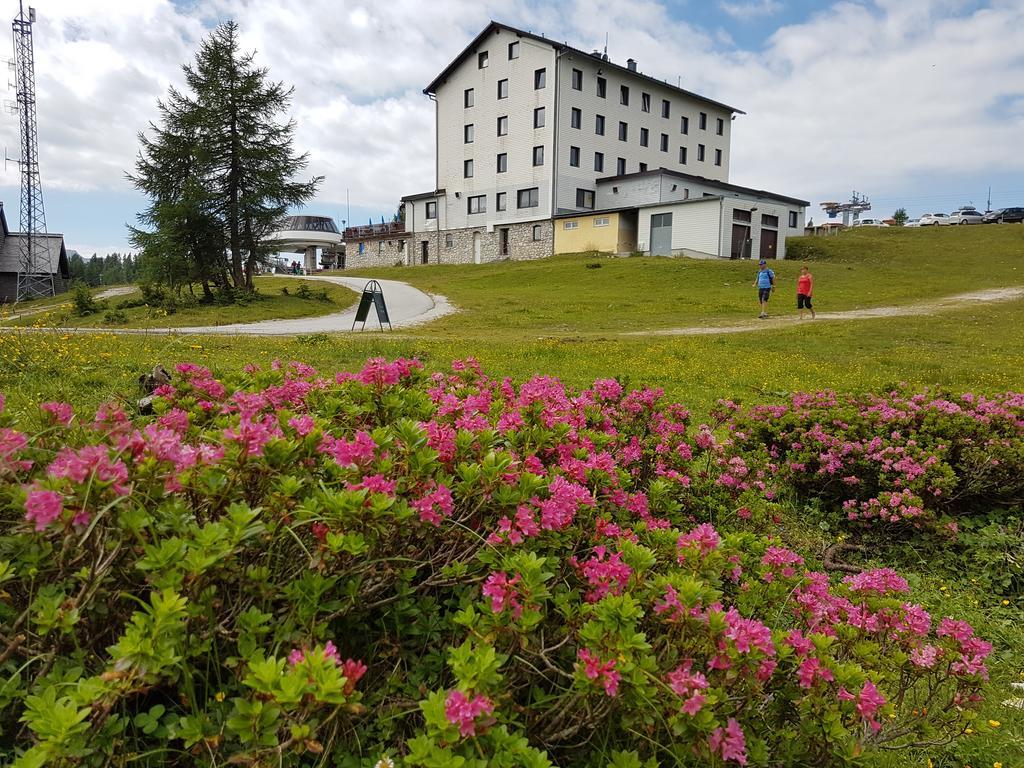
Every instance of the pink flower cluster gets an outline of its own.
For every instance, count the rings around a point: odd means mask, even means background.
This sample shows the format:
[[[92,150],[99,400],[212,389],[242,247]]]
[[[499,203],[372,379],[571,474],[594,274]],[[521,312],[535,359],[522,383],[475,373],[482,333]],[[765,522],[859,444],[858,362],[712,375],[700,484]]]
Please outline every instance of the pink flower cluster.
[[[435,526],[440,526],[441,520],[450,516],[455,508],[451,492],[444,484],[438,484],[433,490],[410,502],[410,506],[419,513],[420,520]]]
[[[631,567],[622,561],[620,552],[609,553],[604,546],[598,546],[593,549],[594,554],[587,560],[581,563],[577,561],[575,557],[570,558],[570,563],[576,568],[591,587],[585,596],[588,602],[597,602],[609,594],[616,595],[622,594],[633,572]]]
[[[702,692],[708,688],[708,681],[702,673],[692,671],[693,659],[687,659],[678,667],[667,674],[666,680],[672,690],[676,695],[685,700],[682,706],[682,711],[691,716],[695,715],[702,707],[706,700],[706,696]]]
[[[492,714],[494,710],[494,704],[490,699],[482,695],[468,696],[460,690],[456,689],[449,692],[445,705],[445,716],[451,724],[458,726],[460,736],[464,738],[476,735],[479,729],[486,729],[493,721]]]
[[[582,665],[583,672],[587,679],[597,681],[602,685],[607,696],[616,697],[621,678],[620,674],[616,669],[616,662],[614,658],[602,662],[600,656],[589,648],[581,648],[578,652],[578,658]],[[580,666],[578,662],[577,669]]]
[[[742,728],[736,718],[729,718],[724,729],[720,727],[713,730],[709,738],[709,744],[712,754],[719,754],[723,761],[734,761],[740,765],[747,765],[747,758],[745,736]]]
[[[519,575],[509,576],[504,572],[493,572],[487,579],[482,590],[483,595],[491,598],[491,608],[493,613],[499,614],[509,609],[514,619],[518,619],[521,615],[523,606],[520,600],[521,595],[518,586],[521,580]]]
[[[795,566],[801,565],[805,562],[801,556],[787,549],[771,545],[766,551],[760,563],[767,569],[761,576],[764,581],[770,583],[779,575],[788,579],[796,575]]]

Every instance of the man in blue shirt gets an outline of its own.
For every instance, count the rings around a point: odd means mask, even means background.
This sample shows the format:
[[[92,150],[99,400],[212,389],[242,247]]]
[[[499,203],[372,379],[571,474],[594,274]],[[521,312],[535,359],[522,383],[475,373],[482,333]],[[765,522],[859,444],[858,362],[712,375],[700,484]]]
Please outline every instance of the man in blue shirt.
[[[769,269],[766,261],[762,259],[759,262],[760,270],[754,285],[758,290],[758,295],[761,312],[758,319],[763,319],[768,317],[767,308],[771,292],[775,282],[775,275],[773,270]]]

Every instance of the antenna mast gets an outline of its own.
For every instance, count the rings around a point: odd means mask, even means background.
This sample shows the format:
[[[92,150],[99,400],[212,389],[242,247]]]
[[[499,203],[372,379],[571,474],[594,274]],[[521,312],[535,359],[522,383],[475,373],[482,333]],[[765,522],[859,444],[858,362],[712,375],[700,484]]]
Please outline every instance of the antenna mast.
[[[16,76],[16,99],[20,120],[21,158],[19,162],[21,170],[21,195],[20,226],[22,232],[17,292],[17,301],[55,295],[52,269],[46,238],[46,225],[39,168],[32,27],[36,17],[35,9],[30,7],[26,16],[23,0],[19,0],[19,14],[12,23],[14,45]]]

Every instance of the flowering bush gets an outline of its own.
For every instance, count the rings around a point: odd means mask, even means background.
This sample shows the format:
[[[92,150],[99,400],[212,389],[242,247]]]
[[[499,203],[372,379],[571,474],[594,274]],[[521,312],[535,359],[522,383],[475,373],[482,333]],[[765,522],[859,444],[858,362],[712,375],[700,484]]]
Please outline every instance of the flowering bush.
[[[982,513],[995,506],[1024,503],[1024,393],[1011,393],[991,398],[967,393],[957,397],[940,391],[893,392],[883,395],[840,396],[833,392],[794,395],[787,406],[758,406],[732,414],[729,427],[739,451],[767,452],[766,459],[779,483],[823,500],[829,508],[840,509],[847,520],[956,531],[956,516]]]
[[[974,718],[991,646],[961,620],[933,617],[908,599],[906,580],[884,568],[833,581],[764,531],[772,506],[771,469],[744,458],[707,428],[691,429],[688,413],[651,390],[627,391],[610,379],[576,394],[546,376],[517,385],[485,376],[472,361],[456,362],[449,374],[426,375],[416,361],[370,360],[361,372],[327,377],[297,362],[221,381],[199,366],[179,365],[173,382],[158,389],[153,418],[133,419],[113,405],[88,418],[64,404],[44,404],[34,422],[16,424],[0,410],[0,676],[0,725],[5,763],[106,765],[111,754],[157,765],[304,765],[326,752],[337,765],[372,765],[379,757],[420,766],[524,766],[616,764],[789,765],[852,761],[867,750],[953,738]]]

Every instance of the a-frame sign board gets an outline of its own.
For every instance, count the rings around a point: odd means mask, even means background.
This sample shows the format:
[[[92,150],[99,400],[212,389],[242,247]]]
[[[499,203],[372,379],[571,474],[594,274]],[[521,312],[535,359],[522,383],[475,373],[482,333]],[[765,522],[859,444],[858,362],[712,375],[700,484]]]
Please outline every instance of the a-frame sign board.
[[[380,329],[383,330],[383,326],[386,322],[390,331],[392,329],[382,289],[379,283],[375,280],[371,280],[364,287],[356,313],[352,328],[353,331],[357,323],[363,323],[361,330],[365,330],[365,326],[371,305],[375,307]]]

